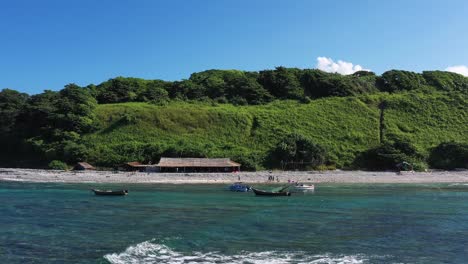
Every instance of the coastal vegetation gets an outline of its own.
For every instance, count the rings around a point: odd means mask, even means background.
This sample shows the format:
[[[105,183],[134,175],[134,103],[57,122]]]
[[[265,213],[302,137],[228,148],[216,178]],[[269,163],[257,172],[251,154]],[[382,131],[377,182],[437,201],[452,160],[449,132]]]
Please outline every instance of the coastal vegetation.
[[[411,162],[416,169],[437,168],[444,169],[467,168],[468,120],[468,78],[455,73],[436,71],[418,73],[394,70],[379,75],[363,71],[346,76],[323,72],[319,70],[277,67],[276,69],[253,72],[233,70],[210,70],[192,74],[188,79],[174,82],[117,77],[96,85],[81,86],[69,84],[59,91],[45,91],[41,94],[29,95],[5,88],[0,93],[0,142],[3,147],[0,151],[0,166],[62,168],[68,164],[85,160],[98,166],[112,168],[129,161],[157,162],[161,156],[174,157],[228,157],[242,164],[243,170],[274,169],[323,169],[334,168],[379,170],[394,169],[396,164],[403,161]]]

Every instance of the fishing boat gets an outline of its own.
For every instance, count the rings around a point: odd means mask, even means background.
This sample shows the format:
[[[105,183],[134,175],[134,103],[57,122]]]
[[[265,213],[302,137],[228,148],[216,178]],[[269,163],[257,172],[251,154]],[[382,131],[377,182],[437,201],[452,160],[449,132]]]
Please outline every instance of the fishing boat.
[[[253,188],[252,189],[255,194],[255,195],[262,196],[289,196],[292,194],[288,191],[285,190],[291,186],[288,186],[284,187],[280,187],[269,191],[261,190]]]
[[[293,192],[313,192],[315,190],[315,186],[314,185],[300,184],[296,184],[292,189]]]
[[[251,187],[248,185],[244,184],[241,182],[237,182],[230,186],[229,185],[229,190],[235,192],[247,192],[251,190]]]
[[[106,190],[92,189],[92,190],[95,194],[96,195],[101,195],[118,196],[126,195],[128,194],[128,190]]]

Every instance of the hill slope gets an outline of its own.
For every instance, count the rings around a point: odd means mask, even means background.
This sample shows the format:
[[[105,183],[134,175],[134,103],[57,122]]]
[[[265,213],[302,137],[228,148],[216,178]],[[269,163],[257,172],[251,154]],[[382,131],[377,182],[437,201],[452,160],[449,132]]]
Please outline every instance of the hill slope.
[[[391,95],[380,93],[353,97],[338,97],[318,99],[306,104],[302,104],[295,101],[275,101],[266,105],[252,106],[235,106],[228,104],[210,105],[212,104],[172,102],[163,106],[141,103],[104,104],[97,107],[96,111],[101,129],[94,133],[84,135],[84,141],[90,150],[89,161],[102,166],[109,166],[133,160],[157,162],[162,155],[175,156],[230,157],[243,163],[245,167],[260,168],[268,166],[268,153],[283,139],[289,134],[297,133],[323,146],[328,150],[331,162],[338,167],[346,167],[351,166],[357,154],[371,148],[379,145],[380,110],[378,106],[384,100],[387,105],[384,114],[384,138],[395,138],[408,140],[424,153],[441,142],[453,140],[468,143],[467,97],[463,95],[450,96],[442,93],[435,93],[428,95],[417,93],[403,93]]]

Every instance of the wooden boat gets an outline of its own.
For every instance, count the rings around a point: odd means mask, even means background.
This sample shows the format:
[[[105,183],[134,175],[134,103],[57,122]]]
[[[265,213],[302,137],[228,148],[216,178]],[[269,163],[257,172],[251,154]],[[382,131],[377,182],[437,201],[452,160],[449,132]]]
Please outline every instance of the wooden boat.
[[[291,194],[290,192],[286,191],[268,191],[260,190],[253,188],[252,187],[253,192],[257,195],[262,196],[290,196]]]
[[[92,189],[92,190],[95,194],[96,195],[102,195],[117,196],[126,195],[128,194],[128,190],[106,190]]]
[[[301,184],[297,184],[292,188],[292,192],[313,192],[315,190],[315,186],[313,185]]]

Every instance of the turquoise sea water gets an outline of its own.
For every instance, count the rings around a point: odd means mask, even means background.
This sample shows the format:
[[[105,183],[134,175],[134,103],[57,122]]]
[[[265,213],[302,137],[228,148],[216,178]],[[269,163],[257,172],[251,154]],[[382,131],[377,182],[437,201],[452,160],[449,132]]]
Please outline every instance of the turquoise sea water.
[[[360,263],[468,263],[468,186],[456,184],[418,185],[385,184],[373,185],[317,185],[314,193],[305,195],[299,194],[288,197],[256,197],[251,193],[235,193],[226,191],[224,185],[125,185],[131,193],[125,197],[97,197],[89,191],[90,187],[122,188],[117,185],[10,183],[0,182],[0,258],[2,263]]]

